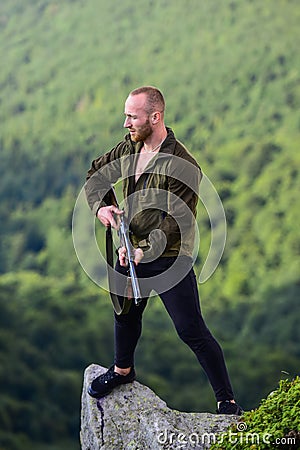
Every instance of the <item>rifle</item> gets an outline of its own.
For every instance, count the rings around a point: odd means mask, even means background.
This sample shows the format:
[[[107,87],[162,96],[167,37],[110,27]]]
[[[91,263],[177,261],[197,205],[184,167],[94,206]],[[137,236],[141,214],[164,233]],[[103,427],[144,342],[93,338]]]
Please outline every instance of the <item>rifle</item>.
[[[127,257],[129,269],[129,276],[131,284],[133,296],[136,304],[138,306],[142,299],[138,279],[136,273],[134,259],[134,254],[133,247],[130,241],[129,234],[129,228],[126,220],[123,215],[119,216],[120,224],[118,234],[119,234],[121,246],[125,246],[126,250]]]
[[[129,287],[127,283],[127,288],[131,287],[132,293],[135,303],[138,306],[142,300],[142,297],[136,272],[134,260],[134,249],[131,243],[129,235],[129,226],[126,219],[123,214],[118,216],[119,224],[118,234],[119,236],[121,246],[126,248],[126,252],[128,263],[128,282],[130,285]],[[118,298],[110,288],[110,293],[116,314],[124,314],[129,311],[130,303],[127,302],[133,297],[127,296],[124,300],[123,306],[120,305]],[[109,225],[106,232],[106,251],[107,263],[112,267],[113,263],[112,236],[111,228]],[[114,187],[111,188],[112,202],[119,210],[119,207]],[[110,272],[108,272],[109,284],[111,286],[111,281]]]

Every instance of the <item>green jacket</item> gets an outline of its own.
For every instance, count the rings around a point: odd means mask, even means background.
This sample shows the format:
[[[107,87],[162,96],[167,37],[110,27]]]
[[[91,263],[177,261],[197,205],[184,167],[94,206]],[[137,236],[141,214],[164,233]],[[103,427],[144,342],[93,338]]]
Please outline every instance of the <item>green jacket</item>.
[[[159,151],[148,164],[144,172],[135,184],[135,165],[142,143],[134,143],[130,138],[129,134],[125,136],[124,140],[110,151],[94,160],[88,173],[85,188],[88,204],[95,215],[100,207],[112,204],[111,188],[118,180],[122,180],[122,185],[124,200],[123,208],[130,224],[131,240],[134,246],[142,248],[145,253],[146,259],[151,260],[159,256],[172,256],[183,255],[192,256],[194,242],[196,209],[199,185],[202,176],[200,168],[195,160],[182,144],[175,137],[171,129],[167,128],[168,134]]]

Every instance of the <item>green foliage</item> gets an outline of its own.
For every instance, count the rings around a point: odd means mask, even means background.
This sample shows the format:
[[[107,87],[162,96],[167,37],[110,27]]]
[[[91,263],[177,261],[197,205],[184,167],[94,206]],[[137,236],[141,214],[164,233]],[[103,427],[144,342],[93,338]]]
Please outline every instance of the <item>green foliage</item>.
[[[0,433],[0,442],[4,448],[21,448],[15,443],[15,447],[5,442],[18,442],[21,446],[22,436],[27,437],[28,443],[23,448],[32,448],[30,442],[40,442],[40,448],[45,444],[56,444],[58,448],[68,448],[59,443],[58,436],[64,439],[78,436],[79,422],[80,394],[84,367],[94,361],[101,355],[104,364],[109,364],[113,348],[111,332],[112,326],[112,313],[110,304],[102,299],[97,288],[80,287],[73,278],[66,278],[62,281],[48,277],[43,277],[34,272],[21,272],[17,274],[9,273],[1,277],[0,284],[1,331],[0,336],[0,382],[3,387],[1,391],[0,416],[2,425]],[[99,329],[104,337],[99,339]],[[69,448],[75,448],[75,440]]]
[[[294,449],[299,448],[300,444],[300,378],[298,377],[291,381],[287,379],[280,381],[278,389],[269,394],[267,398],[261,401],[260,405],[257,409],[245,413],[242,418],[240,423],[232,426],[228,432],[222,436],[222,442],[212,445],[210,449],[229,450],[235,449],[238,450],[247,450],[281,449]]]
[[[61,2],[50,0],[11,0],[0,5],[0,121],[0,298],[1,302],[0,329],[0,416],[3,425],[0,432],[0,449],[64,450],[78,446],[79,407],[82,372],[90,361],[110,365],[113,351],[112,311],[106,294],[95,287],[80,269],[72,244],[71,229],[72,211],[91,159],[111,148],[123,135],[123,102],[129,91],[142,84],[158,85],[165,94],[167,102],[166,121],[197,159],[221,197],[227,218],[228,232],[224,256],[212,279],[200,286],[202,308],[208,324],[222,345],[238,400],[245,409],[251,409],[275,386],[281,371],[297,374],[299,366],[299,276],[300,270],[299,207],[300,56],[298,51],[300,8],[297,0],[212,0],[208,1],[190,0],[184,2],[140,0],[138,7],[132,1],[68,0]],[[159,300],[150,300],[145,316],[144,333],[137,352],[137,368],[140,380],[150,386],[174,408],[190,411],[215,410],[212,393],[194,355],[180,342]],[[204,207],[200,203],[198,217],[201,241],[195,272],[199,275],[210,245],[210,223]]]

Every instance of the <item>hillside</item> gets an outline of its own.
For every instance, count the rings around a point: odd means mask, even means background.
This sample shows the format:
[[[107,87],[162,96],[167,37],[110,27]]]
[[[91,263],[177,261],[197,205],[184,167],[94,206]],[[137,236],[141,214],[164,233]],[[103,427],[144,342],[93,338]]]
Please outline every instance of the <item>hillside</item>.
[[[0,122],[0,299],[1,303],[0,354],[0,415],[3,425],[0,432],[0,447],[6,450],[73,450],[78,444],[79,400],[83,370],[90,363],[111,364],[113,343],[111,308],[106,293],[95,286],[80,268],[73,247],[71,233],[72,212],[91,159],[109,149],[123,137],[123,102],[130,90],[144,84],[158,85],[164,93],[167,101],[166,121],[194,155],[220,195],[227,217],[227,239],[224,255],[216,272],[200,289],[203,311],[209,325],[223,346],[238,399],[246,409],[253,408],[278,382],[282,370],[293,375],[299,370],[299,259],[300,249],[299,226],[300,108],[299,2],[295,0],[212,0],[208,1],[187,0],[183,2],[142,0],[137,5],[131,1],[101,0],[67,0],[60,2],[49,0],[11,0],[0,5]],[[149,306],[137,358],[139,377],[172,407],[188,411],[214,410],[213,398],[206,379],[193,357],[178,340],[159,300],[155,299]],[[195,271],[199,274],[209,248],[210,228],[205,208],[199,206],[201,244]]]

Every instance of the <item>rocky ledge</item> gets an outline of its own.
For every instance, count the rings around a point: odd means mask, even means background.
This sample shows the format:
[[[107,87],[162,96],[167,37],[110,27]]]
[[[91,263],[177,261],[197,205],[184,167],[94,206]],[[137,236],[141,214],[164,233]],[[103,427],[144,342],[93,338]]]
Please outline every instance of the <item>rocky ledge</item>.
[[[82,450],[174,450],[198,450],[207,449],[234,422],[238,422],[238,417],[205,413],[186,413],[170,409],[152,390],[136,381],[116,388],[110,395],[98,400],[91,398],[87,393],[87,387],[94,378],[108,369],[93,364],[85,370],[82,396],[81,415],[81,428],[80,437]]]

